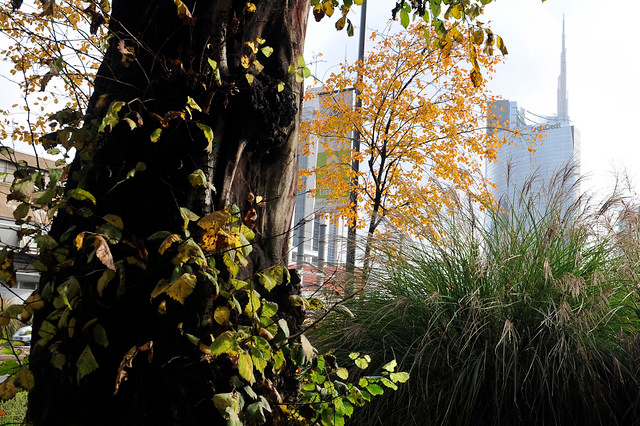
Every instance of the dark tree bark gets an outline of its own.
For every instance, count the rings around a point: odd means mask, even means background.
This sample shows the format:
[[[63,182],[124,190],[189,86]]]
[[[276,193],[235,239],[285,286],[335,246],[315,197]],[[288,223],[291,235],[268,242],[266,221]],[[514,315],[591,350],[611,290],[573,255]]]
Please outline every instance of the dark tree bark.
[[[212,315],[216,300],[211,288],[199,283],[184,305],[168,300],[166,314],[158,313],[158,303],[150,303],[150,294],[160,278],[170,276],[172,267],[145,238],[158,230],[181,234],[183,223],[179,208],[186,207],[200,216],[234,203],[244,215],[256,208],[254,250],[243,273],[248,277],[265,268],[285,262],[297,174],[296,149],[302,87],[286,70],[302,54],[309,0],[260,0],[252,13],[244,0],[183,1],[196,21],[180,18],[173,0],[113,0],[110,28],[113,37],[97,77],[86,123],[102,119],[112,101],[127,101],[120,114],[144,123],[133,131],[122,121],[110,131],[82,142],[67,186],[84,188],[96,197],[96,204],[77,200],[60,211],[50,234],[61,243],[83,231],[94,232],[108,214],[120,216],[124,224],[122,242],[112,248],[115,260],[133,256],[146,262],[146,269],[127,264],[118,270],[118,278],[99,296],[95,288],[104,266],[71,249],[68,262],[51,267],[41,278],[41,292],[56,288],[71,276],[78,278],[82,294],[70,315],[76,324],[58,332],[47,346],[39,346],[34,338],[31,360],[36,385],[30,394],[28,420],[38,425],[215,424],[224,422],[212,403],[214,393],[231,392],[232,361],[225,357],[207,358],[182,335],[176,324],[182,323],[182,330],[205,340],[215,327]],[[90,321],[95,318],[104,326],[110,344],[106,348],[89,344],[100,367],[80,380],[76,378],[75,362],[90,340]],[[127,379],[113,395],[119,366],[129,349],[153,341],[153,359],[145,351],[133,358]],[[294,331],[301,312],[287,303],[293,284],[271,292]],[[283,399],[293,398],[298,390],[290,372],[272,380]],[[202,168],[217,192],[192,188],[187,176]],[[249,85],[241,56],[256,57],[264,68]],[[192,119],[172,118],[170,111],[184,111],[188,96],[195,100],[203,112],[192,111]],[[262,38],[275,52],[269,57],[256,55],[248,44]],[[33,336],[55,308],[48,306],[36,313]],[[196,122],[211,126],[214,136],[210,152],[205,151],[208,142]],[[147,167],[128,180],[126,175],[141,161]],[[219,65],[221,84],[217,83],[209,58]],[[65,355],[63,365],[52,366],[53,353]],[[250,201],[250,192],[265,199],[261,207]],[[131,48],[135,56],[131,61],[123,57],[122,47]],[[155,144],[149,136],[158,127],[163,133]],[[54,265],[53,253],[42,253]],[[280,81],[287,83],[281,92],[277,86]]]

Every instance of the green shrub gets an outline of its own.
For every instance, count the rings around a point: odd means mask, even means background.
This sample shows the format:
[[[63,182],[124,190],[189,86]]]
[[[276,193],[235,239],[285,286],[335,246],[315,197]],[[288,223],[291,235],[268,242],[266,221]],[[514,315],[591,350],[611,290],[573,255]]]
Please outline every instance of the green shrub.
[[[636,336],[638,332],[636,264],[626,261],[634,258],[629,252],[639,253],[637,245],[622,247],[610,219],[619,217],[613,201],[597,206],[583,199],[571,200],[566,189],[572,180],[560,179],[559,189],[533,193],[531,183],[519,192],[515,203],[501,203],[509,213],[490,211],[484,217],[460,199],[455,210],[442,213],[438,226],[427,230],[419,243],[405,237],[378,241],[379,265],[372,273],[370,284],[360,297],[345,302],[354,317],[332,313],[311,338],[321,348],[335,348],[339,357],[353,350],[375,354],[372,364],[394,357],[400,369],[410,373],[410,381],[396,392],[384,396],[353,416],[355,425],[394,425],[633,424],[637,418],[639,389]],[[543,204],[535,200],[545,195]]]

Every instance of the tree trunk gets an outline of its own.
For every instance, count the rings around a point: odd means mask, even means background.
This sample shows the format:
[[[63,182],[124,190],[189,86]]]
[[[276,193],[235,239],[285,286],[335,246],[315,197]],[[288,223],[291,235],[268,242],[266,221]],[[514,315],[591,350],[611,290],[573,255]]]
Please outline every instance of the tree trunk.
[[[286,70],[302,54],[309,4],[309,0],[261,0],[253,12],[246,1],[222,0],[211,2],[183,1],[192,15],[178,12],[173,0],[113,0],[110,27],[113,36],[97,77],[84,129],[95,129],[85,141],[78,137],[78,151],[68,186],[84,188],[96,197],[96,203],[73,199],[55,218],[51,234],[60,244],[71,247],[64,261],[48,250],[42,254],[50,270],[42,275],[40,292],[55,291],[70,277],[77,277],[81,294],[69,314],[46,346],[33,342],[31,365],[36,385],[30,394],[28,420],[39,425],[214,424],[225,422],[212,403],[213,394],[234,391],[230,377],[237,373],[229,357],[208,358],[182,334],[181,330],[206,341],[218,326],[212,318],[217,299],[211,287],[198,283],[184,305],[168,299],[165,314],[149,298],[160,278],[170,275],[174,266],[146,238],[158,231],[183,233],[182,206],[201,216],[231,204],[237,205],[246,224],[254,228],[256,236],[244,277],[251,277],[258,271],[285,262],[297,179],[297,136],[302,87]],[[144,262],[144,267],[124,262],[117,270],[117,278],[101,290],[95,290],[106,265],[74,248],[73,239],[81,232],[92,232],[105,223],[104,215],[118,215],[124,223],[122,242],[110,246],[114,260],[135,258]],[[270,293],[294,333],[302,312],[287,303],[293,283]],[[272,379],[278,394],[286,400],[296,397],[297,389],[291,365],[288,372]],[[120,366],[129,350],[153,341],[153,349],[132,357],[127,379],[113,395]],[[95,131],[113,101],[126,101],[120,113],[120,122],[102,134]],[[78,380],[76,362],[88,346],[100,367]],[[188,176],[200,168],[217,191],[191,186]],[[109,344],[104,349],[90,335],[94,318],[104,327]],[[35,313],[34,338],[44,323],[56,308],[49,305]],[[259,73],[254,64],[247,70],[244,57],[258,60],[264,69]],[[274,53],[268,57],[252,48],[251,41],[256,47],[271,46]],[[203,112],[192,106],[183,117],[173,112],[184,111],[190,96]],[[203,129],[198,124],[210,126],[214,135],[210,148]],[[138,125],[133,131],[122,118],[126,116]],[[150,138],[155,129],[163,130],[156,143]],[[131,178],[126,177],[140,162],[145,164]],[[264,203],[256,204],[250,194],[263,197]],[[214,60],[220,73],[219,82],[210,60]]]

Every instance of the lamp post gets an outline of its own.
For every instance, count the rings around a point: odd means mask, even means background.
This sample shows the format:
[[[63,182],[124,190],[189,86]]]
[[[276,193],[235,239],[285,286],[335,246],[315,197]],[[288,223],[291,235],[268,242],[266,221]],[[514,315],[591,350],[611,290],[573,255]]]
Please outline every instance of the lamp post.
[[[357,158],[353,158],[351,164],[354,175],[351,181],[350,199],[349,200],[353,215],[353,220],[349,222],[348,227],[347,240],[346,267],[349,272],[355,271],[356,236],[357,222],[357,194],[356,189],[358,185],[359,162]],[[361,8],[361,12],[359,32],[359,41],[358,60],[363,63],[364,57],[366,26],[366,14],[367,0],[363,0]],[[352,147],[354,153],[359,153],[360,149],[360,132],[357,128],[354,133],[354,137]],[[356,110],[360,109],[362,105],[359,88],[360,84],[356,84],[355,93],[356,98],[355,105]],[[357,75],[357,83],[362,83],[363,79],[362,68],[360,68]],[[353,291],[352,286],[349,290]]]

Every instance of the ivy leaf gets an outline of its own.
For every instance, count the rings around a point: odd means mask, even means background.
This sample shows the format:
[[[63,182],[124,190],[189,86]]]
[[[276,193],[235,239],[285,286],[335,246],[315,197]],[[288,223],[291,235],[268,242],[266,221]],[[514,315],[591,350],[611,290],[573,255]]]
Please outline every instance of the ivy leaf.
[[[395,373],[391,373],[389,377],[391,380],[395,382],[404,383],[409,380],[410,376],[409,373],[405,372],[399,372]]]
[[[103,272],[102,276],[98,279],[97,286],[98,296],[102,297],[104,290],[110,281],[116,276],[116,272],[110,269],[108,269]]]
[[[109,130],[119,122],[119,113],[122,108],[126,103],[122,101],[113,101],[110,105],[99,127],[98,131],[101,133],[108,129]]]
[[[239,354],[238,359],[238,371],[241,377],[247,381],[247,382],[252,383],[255,381],[253,371],[253,363],[250,353],[244,353]]]
[[[227,426],[241,426],[243,425],[238,416],[240,409],[239,394],[234,392],[235,393],[214,394],[213,401],[215,406],[227,421]]]
[[[77,373],[77,380],[80,381],[84,377],[89,374],[95,371],[99,366],[88,344],[81,354],[76,363]]]
[[[236,353],[238,348],[235,334],[231,331],[225,331],[216,337],[210,347],[213,355],[216,356],[220,355],[224,353]]]
[[[257,274],[260,282],[268,292],[269,292],[278,285],[282,284],[286,279],[290,279],[288,270],[282,265],[277,265],[272,267]]]
[[[499,36],[496,36],[496,45],[503,55],[507,55],[508,53],[508,51],[505,44],[504,43],[503,39]]]
[[[391,373],[393,373],[394,372],[397,365],[397,361],[395,359],[391,361],[382,366],[382,369]]]
[[[311,360],[314,358],[316,350],[315,350],[309,341],[304,334],[300,334],[300,340],[302,347],[304,353],[307,359],[307,360]]]
[[[369,384],[366,388],[368,392],[372,395],[376,396],[378,395],[382,395],[384,392],[383,388],[378,385],[374,384]]]
[[[263,424],[267,421],[264,411],[273,412],[267,400],[260,394],[260,400],[249,405],[245,410],[247,418],[251,424]]]
[[[269,46],[265,46],[261,48],[261,49],[262,54],[267,58],[271,56],[274,50],[272,47]]]
[[[103,326],[99,324],[96,324],[93,329],[93,333],[94,341],[98,344],[104,347],[108,347],[108,341],[107,337],[106,332]]]
[[[187,106],[194,110],[201,112],[202,112],[202,110],[200,106],[196,103],[194,99],[189,96],[188,95],[187,102]]]
[[[279,82],[278,82],[277,86],[277,90],[278,92],[282,92],[283,91],[285,87],[285,83],[281,81]]]
[[[96,257],[108,268],[114,271],[116,270],[113,257],[110,250],[109,246],[105,238],[100,235],[96,235],[94,242],[94,246],[96,249]]]
[[[162,132],[162,128],[157,128],[151,133],[150,138],[151,142],[154,143],[158,142]]]
[[[220,306],[218,307],[217,307],[214,313],[214,319],[218,324],[223,325],[227,324],[229,322],[230,314],[230,309],[226,306]]]
[[[345,368],[338,368],[340,369],[336,370],[336,374],[339,378],[343,380],[347,380],[349,375],[348,372],[349,371]]]
[[[188,177],[190,184],[194,187],[208,187],[208,183],[207,178],[203,170],[199,169],[197,169],[188,176]]]
[[[196,20],[192,15],[192,14],[184,3],[180,0],[174,0],[174,4],[176,5],[177,9],[178,16],[182,23],[186,25],[193,26]]]
[[[34,385],[34,378],[33,374],[29,368],[25,366],[22,366],[15,375],[14,382],[23,388],[28,391],[32,390]]]
[[[278,309],[278,304],[274,302],[263,300],[261,314],[262,317],[270,318],[272,317],[277,313]]]
[[[369,366],[369,362],[364,358],[356,358],[354,362],[357,367],[364,370],[365,369]]]
[[[197,127],[201,129],[207,141],[207,146],[205,149],[206,152],[211,153],[212,151],[213,132],[211,128],[207,125],[200,123],[196,123]]]
[[[249,299],[245,307],[244,312],[247,316],[252,317],[256,314],[259,309],[261,305],[260,298],[260,294],[255,290],[247,290],[247,292]]]
[[[163,241],[160,245],[158,249],[158,253],[161,255],[165,253],[168,248],[175,243],[178,242],[182,241],[182,238],[177,234],[169,234]]]
[[[67,193],[67,197],[82,201],[86,200],[91,201],[94,205],[96,204],[96,200],[94,196],[89,192],[83,189],[79,188],[74,188],[76,189],[69,190]]]
[[[16,220],[21,220],[27,216],[30,210],[30,204],[26,202],[23,202],[14,210],[13,215]]]
[[[173,299],[177,301],[182,304],[184,304],[185,299],[192,293],[195,287],[197,279],[195,274],[184,273],[164,291]]]
[[[122,218],[119,216],[111,214],[107,214],[102,218],[108,223],[121,230],[123,230],[124,226]],[[145,164],[143,163],[137,163],[140,164]]]

